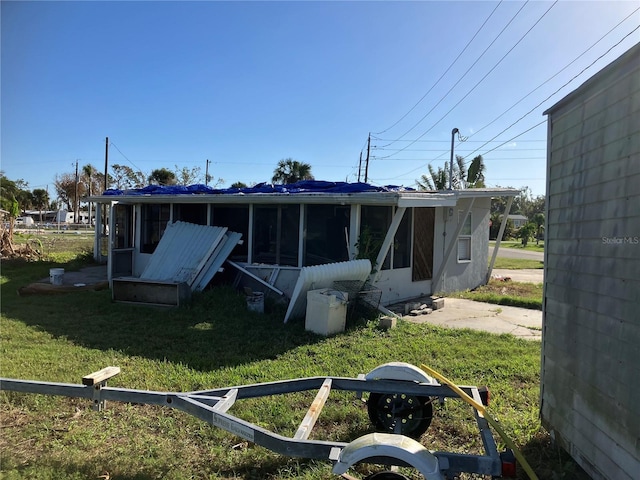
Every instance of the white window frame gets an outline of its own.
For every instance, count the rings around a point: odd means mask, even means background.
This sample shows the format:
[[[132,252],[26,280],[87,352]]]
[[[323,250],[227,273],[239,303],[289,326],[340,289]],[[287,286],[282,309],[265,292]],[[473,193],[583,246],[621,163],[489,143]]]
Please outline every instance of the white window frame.
[[[457,240],[457,259],[458,263],[470,263],[472,259],[472,214],[470,211],[467,217],[463,219],[464,212],[459,210],[458,219],[459,223],[464,220],[465,224],[462,228]]]

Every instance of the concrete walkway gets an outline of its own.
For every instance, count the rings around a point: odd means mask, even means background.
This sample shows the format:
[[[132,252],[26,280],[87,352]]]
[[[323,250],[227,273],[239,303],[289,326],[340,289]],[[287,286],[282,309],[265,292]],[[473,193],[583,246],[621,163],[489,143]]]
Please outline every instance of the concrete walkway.
[[[498,305],[457,298],[445,298],[444,309],[435,310],[430,314],[414,316],[403,316],[405,320],[418,323],[425,323],[452,328],[468,328],[498,334],[508,333],[520,338],[540,341],[542,330],[542,311]],[[508,278],[513,282],[543,283],[543,269],[521,269],[517,270],[501,269],[493,269],[492,278]]]
[[[402,316],[404,320],[417,323],[427,323],[439,326],[453,328],[466,328],[490,332],[496,334],[510,334],[523,339],[540,341],[542,330],[542,312],[538,310],[533,310],[515,307],[505,306],[454,298],[445,298],[444,309],[435,310],[429,314],[413,316]]]

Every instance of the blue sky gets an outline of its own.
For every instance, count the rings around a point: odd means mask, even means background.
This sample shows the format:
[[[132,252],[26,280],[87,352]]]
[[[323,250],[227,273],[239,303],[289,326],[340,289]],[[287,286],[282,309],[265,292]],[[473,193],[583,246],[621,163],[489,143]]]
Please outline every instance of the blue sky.
[[[458,128],[467,141],[455,140],[455,153],[469,158],[483,154],[488,186],[530,187],[535,195],[545,193],[546,122],[542,112],[640,41],[638,1],[562,1],[332,2],[1,2],[1,169],[8,178],[27,180],[30,189],[47,187],[53,195],[55,175],[73,172],[76,161],[104,170],[105,136],[110,139],[109,164],[125,164],[148,175],[154,168],[201,168],[203,175],[208,158],[212,175],[228,186],[238,180],[248,184],[269,181],[279,159],[292,158],[310,164],[317,180],[357,181],[360,153],[366,158],[367,136],[372,133],[369,183],[413,186],[431,163],[435,168],[449,160],[452,128]]]

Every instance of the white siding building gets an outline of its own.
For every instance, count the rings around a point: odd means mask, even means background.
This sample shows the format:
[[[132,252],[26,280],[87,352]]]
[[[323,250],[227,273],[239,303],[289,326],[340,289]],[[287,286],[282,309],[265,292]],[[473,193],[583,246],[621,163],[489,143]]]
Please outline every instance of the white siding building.
[[[543,423],[555,438],[594,479],[629,480],[640,478],[640,310],[640,44],[630,50],[548,110],[547,224],[546,229],[544,314],[542,352],[541,414]]]
[[[90,200],[110,206],[109,271],[110,279],[122,276],[139,276],[148,263],[168,223],[180,221],[202,225],[221,226],[242,234],[244,243],[236,247],[229,257],[233,262],[290,296],[302,267],[366,258],[374,265],[374,283],[381,292],[381,302],[385,305],[435,293],[475,288],[485,283],[489,275],[488,262],[489,219],[491,198],[497,196],[514,197],[519,191],[512,189],[479,189],[427,192],[399,189],[381,189],[363,184],[345,184],[329,182],[312,182],[275,189],[269,186],[256,188],[217,190],[203,188],[179,187],[175,190],[157,187],[129,192],[107,192]],[[96,233],[102,232],[99,207],[96,219]],[[98,243],[95,254],[101,255]]]

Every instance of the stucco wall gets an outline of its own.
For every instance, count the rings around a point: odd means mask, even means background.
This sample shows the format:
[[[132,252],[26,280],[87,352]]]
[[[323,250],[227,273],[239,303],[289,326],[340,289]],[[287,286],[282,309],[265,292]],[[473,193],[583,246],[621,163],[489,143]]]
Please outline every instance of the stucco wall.
[[[640,368],[640,130],[640,47],[635,47],[549,111],[548,198],[546,242],[543,349],[542,360],[541,412],[543,423],[592,477],[622,480],[637,479],[640,471]]]

